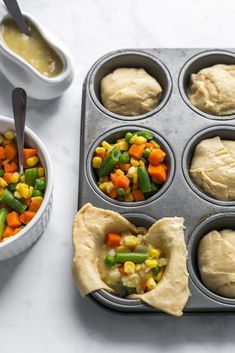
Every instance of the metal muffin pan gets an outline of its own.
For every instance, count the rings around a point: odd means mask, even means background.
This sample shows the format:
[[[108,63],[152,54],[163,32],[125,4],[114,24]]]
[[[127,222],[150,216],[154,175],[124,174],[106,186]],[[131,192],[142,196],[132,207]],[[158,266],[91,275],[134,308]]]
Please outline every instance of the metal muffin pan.
[[[206,195],[194,185],[190,178],[188,171],[194,147],[201,139],[218,135],[223,138],[235,138],[234,130],[235,124],[232,120],[235,116],[217,117],[203,113],[190,105],[186,96],[186,91],[190,74],[199,70],[217,63],[235,64],[235,50],[178,49],[142,49],[140,50],[121,50],[110,53],[102,57],[92,66],[84,82],[83,91],[81,121],[80,151],[79,196],[78,208],[89,202],[98,207],[115,211],[128,218],[138,225],[146,225],[146,216],[156,220],[165,217],[185,217],[185,238],[189,253],[188,267],[189,271],[189,284],[191,295],[184,312],[188,313],[205,312],[235,312],[235,300],[223,298],[207,290],[202,283],[198,272],[196,252],[199,239],[206,234],[210,226],[199,228],[206,223],[220,214],[219,221],[215,221],[213,226],[222,228],[233,227],[233,218],[228,214],[235,213],[235,202],[220,202]],[[135,130],[140,129],[149,129],[156,134],[155,138],[169,154],[170,178],[166,187],[162,187],[157,194],[143,202],[133,203],[124,203],[116,202],[102,194],[95,183],[95,175],[91,165],[92,153],[99,142],[104,138],[109,140],[128,130]],[[162,99],[159,106],[151,112],[135,117],[124,117],[110,112],[102,106],[100,98],[99,85],[102,78],[118,67],[136,67],[145,68],[147,72],[157,78],[163,89]],[[137,300],[126,299],[118,297],[104,290],[100,290],[90,294],[91,298],[105,306],[114,310],[125,312],[161,312]],[[130,212],[134,218],[129,218]]]

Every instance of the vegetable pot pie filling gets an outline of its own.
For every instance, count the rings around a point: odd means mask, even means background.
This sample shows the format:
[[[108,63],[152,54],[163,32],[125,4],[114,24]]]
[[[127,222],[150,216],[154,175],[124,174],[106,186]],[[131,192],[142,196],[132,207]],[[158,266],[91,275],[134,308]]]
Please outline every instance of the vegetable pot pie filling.
[[[139,228],[139,234],[135,235],[128,231],[124,231],[119,234],[111,232],[107,233],[104,240],[104,244],[101,250],[98,266],[102,280],[110,286],[115,292],[121,296],[124,296],[136,293],[141,294],[152,289],[156,288],[157,284],[161,279],[166,265],[167,265],[167,258],[164,257],[159,249],[155,248],[144,240],[144,236],[147,232],[147,229],[143,228]]]
[[[19,233],[33,218],[42,204],[44,196],[46,185],[45,171],[40,161],[37,150],[35,148],[25,147],[23,151],[24,165],[24,174],[20,175],[19,170],[15,132],[11,131],[6,131],[2,136],[0,133],[0,243]]]
[[[183,218],[174,217],[161,219],[155,223],[147,230],[141,227],[137,227],[119,214],[115,212],[94,207],[90,204],[85,204],[75,216],[73,228],[73,246],[74,250],[73,265],[73,274],[77,288],[82,296],[101,289],[115,293],[120,296],[126,296],[139,299],[155,308],[180,317],[189,297],[188,280],[188,275],[186,263],[187,259],[187,251],[184,238]]]
[[[165,160],[166,154],[161,147],[153,138],[153,134],[149,131],[138,131],[134,132],[127,132],[124,137],[115,141],[111,144],[106,141],[102,141],[101,145],[96,148],[92,161],[92,165],[95,169],[98,175],[98,186],[101,191],[111,198],[115,200],[127,202],[134,202],[143,201],[156,193],[167,180],[167,172],[168,168]]]

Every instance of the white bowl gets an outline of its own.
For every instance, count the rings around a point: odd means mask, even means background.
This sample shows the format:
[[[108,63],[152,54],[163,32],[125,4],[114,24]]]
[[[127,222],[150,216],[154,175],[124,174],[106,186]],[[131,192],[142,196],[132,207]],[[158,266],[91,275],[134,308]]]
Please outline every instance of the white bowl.
[[[30,20],[34,24],[41,34],[42,36],[61,58],[63,65],[63,69],[61,73],[55,77],[49,78],[42,75],[21,57],[8,48],[4,41],[4,40],[0,31],[0,69],[6,78],[10,81],[13,86],[17,87],[19,86],[24,88],[29,96],[36,99],[47,100],[55,98],[63,94],[66,89],[71,85],[74,75],[72,64],[71,56],[68,51],[59,39],[43,26],[31,15],[24,13],[24,16]],[[6,8],[1,5],[0,8],[0,24],[4,18],[9,17]]]
[[[25,130],[25,141],[28,145],[37,149],[40,160],[45,168],[47,183],[44,199],[41,206],[34,217],[19,233],[0,243],[0,261],[8,259],[24,251],[30,247],[42,234],[45,229],[50,217],[52,206],[53,180],[53,171],[51,161],[48,153],[46,148],[40,139],[27,127]],[[4,132],[10,129],[13,130],[15,129],[13,120],[6,117],[0,116],[0,133]]]

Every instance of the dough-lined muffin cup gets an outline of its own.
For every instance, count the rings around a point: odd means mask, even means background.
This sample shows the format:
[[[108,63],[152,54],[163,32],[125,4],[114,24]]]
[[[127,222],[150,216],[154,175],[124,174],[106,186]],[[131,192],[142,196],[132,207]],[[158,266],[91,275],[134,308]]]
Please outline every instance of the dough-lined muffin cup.
[[[224,201],[218,200],[209,195],[205,193],[205,191],[195,184],[191,177],[189,172],[192,160],[196,146],[203,140],[214,137],[219,136],[223,140],[235,140],[235,127],[228,125],[222,125],[218,126],[215,126],[207,128],[199,132],[192,137],[187,144],[184,150],[182,158],[182,168],[184,176],[188,184],[195,193],[202,198],[207,201],[211,203],[216,204],[220,206],[235,206],[235,201]]]
[[[235,65],[235,53],[231,51],[223,50],[206,50],[191,57],[183,66],[180,72],[178,82],[179,89],[181,96],[184,101],[193,111],[202,116],[206,118],[211,119],[223,121],[228,120],[235,119],[235,114],[231,115],[220,116],[207,113],[199,109],[191,103],[188,97],[188,89],[190,85],[190,80],[191,74],[197,74],[201,70],[208,67],[219,64],[231,65]]]
[[[90,149],[87,156],[86,163],[86,174],[89,182],[92,187],[97,194],[108,202],[116,205],[122,207],[132,207],[142,206],[154,201],[164,194],[171,184],[174,176],[175,170],[175,159],[174,155],[170,146],[164,138],[153,130],[146,128],[143,126],[133,125],[127,126],[122,126],[108,131],[104,134],[99,137],[93,144]],[[133,202],[127,202],[115,200],[111,198],[99,189],[98,184],[98,176],[95,170],[92,165],[92,159],[94,155],[96,148],[101,145],[101,142],[105,140],[109,143],[112,143],[119,139],[123,138],[127,132],[141,131],[139,130],[144,130],[152,132],[153,136],[153,140],[160,144],[161,148],[166,154],[165,161],[168,167],[168,172],[166,181],[157,192],[148,198],[143,201]]]
[[[88,82],[89,92],[93,101],[99,109],[107,115],[120,120],[129,120],[133,121],[143,119],[158,113],[166,104],[170,96],[172,89],[172,78],[165,64],[156,57],[152,55],[135,50],[120,50],[108,54],[98,60],[91,70],[88,76]],[[161,98],[159,103],[152,111],[136,116],[126,116],[117,114],[110,111],[102,105],[100,94],[100,84],[102,79],[107,75],[111,73],[118,68],[143,68],[147,73],[158,81],[162,89]]]
[[[198,247],[201,239],[207,234],[213,230],[219,231],[225,229],[231,229],[235,230],[235,225],[234,221],[235,217],[235,212],[227,213],[221,213],[210,217],[205,220],[195,228],[190,237],[187,245],[188,251],[188,257],[189,255],[188,261],[189,273],[191,278],[194,283],[199,289],[201,291],[206,295],[216,301],[221,302],[226,304],[235,305],[235,299],[223,297],[215,293],[208,289],[203,283],[201,279],[197,258],[198,254]]]

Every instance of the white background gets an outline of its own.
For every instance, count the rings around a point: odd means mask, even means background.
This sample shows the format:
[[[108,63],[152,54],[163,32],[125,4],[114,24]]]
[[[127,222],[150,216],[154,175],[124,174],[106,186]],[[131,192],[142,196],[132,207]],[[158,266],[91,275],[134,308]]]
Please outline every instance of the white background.
[[[23,10],[32,14],[58,36],[70,49],[74,59],[76,74],[74,83],[62,98],[49,102],[28,101],[27,123],[47,145],[53,161],[55,176],[54,203],[52,217],[47,229],[42,238],[30,250],[14,259],[0,263],[0,353],[73,353],[96,352],[111,353],[174,352],[233,352],[235,339],[234,330],[235,317],[231,315],[205,316],[185,316],[179,320],[168,316],[144,315],[127,316],[105,311],[86,299],[82,299],[75,289],[71,276],[72,247],[71,242],[71,228],[77,205],[77,191],[79,126],[82,82],[87,71],[94,61],[106,52],[121,48],[172,47],[234,47],[235,7],[235,0],[147,0],[143,1],[139,0],[21,0],[20,3]],[[0,75],[0,115],[12,116],[10,95],[13,87]]]

